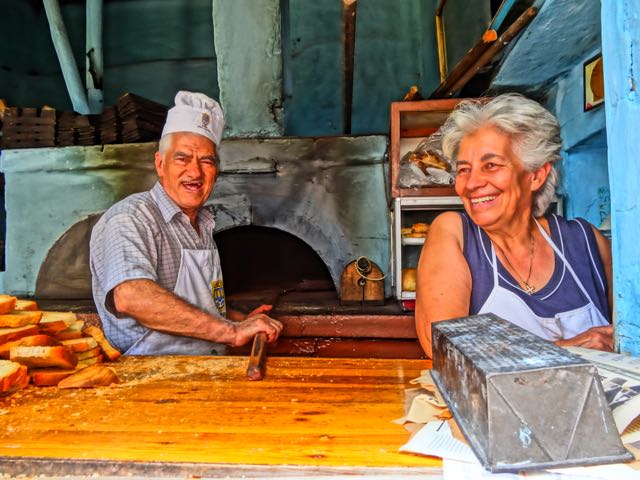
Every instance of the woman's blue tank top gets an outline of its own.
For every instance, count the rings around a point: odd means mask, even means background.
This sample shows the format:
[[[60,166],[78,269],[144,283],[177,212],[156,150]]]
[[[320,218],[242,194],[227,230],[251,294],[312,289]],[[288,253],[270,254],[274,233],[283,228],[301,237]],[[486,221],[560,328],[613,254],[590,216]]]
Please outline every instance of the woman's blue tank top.
[[[546,216],[550,230],[550,237],[572,267],[596,306],[606,320],[610,320],[608,296],[608,288],[603,265],[591,225],[584,219],[578,218],[568,221],[561,217],[551,214]],[[518,283],[498,260],[499,282],[501,286],[513,292],[521,298],[536,315],[543,317],[554,317],[557,312],[563,312],[584,306],[588,301],[557,254],[554,254],[555,260],[554,272],[546,285],[530,295],[520,289]],[[463,253],[468,263],[472,278],[472,287],[470,307],[470,314],[477,314],[484,304],[493,288],[493,273],[491,261],[491,241],[484,231],[475,224],[466,213],[461,213],[464,239]]]

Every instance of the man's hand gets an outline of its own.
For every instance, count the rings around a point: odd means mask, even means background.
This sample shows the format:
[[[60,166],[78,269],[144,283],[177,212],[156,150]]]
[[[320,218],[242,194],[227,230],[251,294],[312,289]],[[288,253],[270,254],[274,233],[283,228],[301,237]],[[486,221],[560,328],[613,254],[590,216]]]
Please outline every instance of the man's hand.
[[[265,332],[269,343],[274,342],[278,337],[283,328],[282,323],[262,313],[254,313],[264,307],[269,307],[266,311],[271,310],[271,306],[267,306],[263,305],[250,313],[244,321],[232,323],[235,330],[235,340],[231,346],[240,346],[245,344],[252,340],[255,335],[260,332]]]
[[[613,351],[613,325],[606,325],[608,326],[593,327],[578,335],[572,338],[558,341],[555,344],[562,347],[569,346],[574,346],[599,350],[609,351]]]

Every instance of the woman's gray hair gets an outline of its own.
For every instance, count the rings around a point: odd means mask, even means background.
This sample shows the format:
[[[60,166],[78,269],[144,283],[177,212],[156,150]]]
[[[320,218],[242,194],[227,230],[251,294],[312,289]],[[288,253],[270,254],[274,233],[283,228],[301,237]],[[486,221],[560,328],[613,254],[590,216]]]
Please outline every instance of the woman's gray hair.
[[[176,132],[172,132],[174,133],[169,133],[161,137],[158,147],[158,151],[163,158],[167,150],[171,147],[172,143],[172,138]],[[215,152],[215,160],[218,167],[220,166],[220,159],[218,149],[216,145]]]
[[[461,101],[440,129],[443,154],[455,167],[460,144],[465,137],[486,126],[493,126],[510,137],[513,150],[523,162],[526,169],[532,173],[548,162],[551,164],[551,170],[544,184],[533,196],[533,215],[539,217],[545,213],[553,199],[559,178],[555,165],[561,158],[560,152],[562,145],[559,124],[555,116],[538,103],[519,94],[509,93],[492,98]]]

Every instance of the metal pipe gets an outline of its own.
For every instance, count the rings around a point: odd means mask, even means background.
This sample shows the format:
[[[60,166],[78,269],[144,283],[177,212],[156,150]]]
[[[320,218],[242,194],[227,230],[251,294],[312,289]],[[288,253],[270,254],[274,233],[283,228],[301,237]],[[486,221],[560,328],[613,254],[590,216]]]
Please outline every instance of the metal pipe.
[[[444,97],[448,97],[452,96],[465,86],[468,81],[498,53],[520,33],[537,14],[538,10],[536,7],[530,7],[517,19],[511,25],[478,59],[452,87],[444,93]]]
[[[343,46],[344,50],[343,59],[343,129],[345,134],[351,134],[351,129],[352,102],[353,94],[353,79],[355,46],[356,20],[357,4],[357,0],[343,0]]]
[[[491,23],[489,27],[490,29],[499,30],[510,11],[517,1],[518,0],[503,0]]]
[[[85,47],[86,61],[86,68],[85,77],[87,88],[88,102],[91,113],[101,113],[103,110],[103,93],[102,89],[103,79],[103,50],[102,41],[103,19],[103,0],[87,0],[86,13],[86,43]]]
[[[66,85],[74,110],[81,114],[86,114],[90,113],[86,95],[80,77],[70,44],[60,9],[59,4],[57,0],[43,0],[46,14],[49,23],[52,39],[58,58]]]

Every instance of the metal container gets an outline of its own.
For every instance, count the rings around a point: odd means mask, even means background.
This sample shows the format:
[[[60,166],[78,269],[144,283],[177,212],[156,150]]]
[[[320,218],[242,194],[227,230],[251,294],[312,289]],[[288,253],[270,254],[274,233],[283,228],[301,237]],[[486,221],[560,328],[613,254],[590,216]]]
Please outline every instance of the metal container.
[[[484,314],[432,324],[433,348],[433,377],[467,440],[483,466],[493,472],[504,472],[607,463],[632,460],[633,456],[623,447],[595,367],[591,363],[492,314]]]

